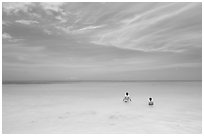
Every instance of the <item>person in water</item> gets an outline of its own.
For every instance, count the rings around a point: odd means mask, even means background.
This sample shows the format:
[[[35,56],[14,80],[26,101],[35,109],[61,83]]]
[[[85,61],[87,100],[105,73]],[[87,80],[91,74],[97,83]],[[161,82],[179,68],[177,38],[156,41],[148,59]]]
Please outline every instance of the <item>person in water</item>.
[[[131,97],[130,99],[129,95],[127,91],[123,100],[125,102],[131,101]]]
[[[149,99],[149,103],[147,104],[151,105],[154,105],[153,99],[150,97]]]

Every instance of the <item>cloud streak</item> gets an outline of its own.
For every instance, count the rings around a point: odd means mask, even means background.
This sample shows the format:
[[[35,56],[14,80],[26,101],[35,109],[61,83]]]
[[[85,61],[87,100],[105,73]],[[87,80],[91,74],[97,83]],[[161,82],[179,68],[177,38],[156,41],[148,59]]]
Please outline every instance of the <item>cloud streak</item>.
[[[26,25],[37,24],[40,22],[33,20],[17,20],[14,22]]]

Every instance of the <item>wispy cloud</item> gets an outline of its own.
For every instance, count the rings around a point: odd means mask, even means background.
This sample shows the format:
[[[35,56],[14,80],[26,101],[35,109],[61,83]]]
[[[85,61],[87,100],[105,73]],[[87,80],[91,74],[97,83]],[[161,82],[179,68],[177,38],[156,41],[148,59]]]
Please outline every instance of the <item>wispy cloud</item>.
[[[54,15],[53,11],[54,12],[64,13],[62,9],[60,7],[65,3],[59,2],[51,2],[47,3],[40,3],[40,4],[44,10],[48,15]]]
[[[46,34],[51,35],[53,33],[49,30],[45,29],[43,30]]]
[[[16,20],[15,22],[22,24],[29,25],[34,24],[38,24],[40,22],[33,20]]]
[[[46,10],[52,10],[57,12],[60,11],[60,7],[65,3],[59,2],[48,2],[44,3],[40,3],[41,6]]]
[[[126,19],[121,21],[122,25],[115,29],[106,30],[100,33],[100,31],[96,37],[95,36],[96,40],[93,40],[93,43],[97,43],[102,45],[115,46],[121,48],[127,48],[136,50],[153,51],[183,51],[182,47],[184,47],[183,43],[186,41],[195,40],[194,37],[201,44],[201,31],[195,28],[200,26],[201,26],[201,19],[197,16],[201,15],[201,4],[188,3],[180,4],[171,3],[160,7],[157,7],[153,9],[137,15],[132,18]],[[185,25],[184,21],[188,20],[188,21]],[[200,44],[194,46],[202,46]],[[192,30],[189,30],[190,27]],[[190,20],[187,18],[191,18]]]
[[[3,33],[2,36],[3,39],[12,39],[12,36],[11,35],[7,33]]]
[[[67,21],[67,19],[65,19],[61,16],[60,15],[55,17],[55,18],[61,22],[59,23],[66,23]]]
[[[74,26],[66,27],[62,27],[56,26],[56,28],[63,31],[68,34],[75,34],[73,35],[78,34],[85,34],[89,32],[93,32],[97,30],[98,29],[105,27],[105,25],[101,25],[99,26],[88,26],[81,28],[77,28],[79,29],[72,27]]]
[[[2,19],[2,26],[9,26],[10,22],[7,21],[3,21]]]
[[[28,6],[33,4],[34,3],[26,2],[12,2],[6,3],[4,1],[2,5],[3,11],[4,12],[10,15],[13,14],[18,14],[20,10],[21,11],[26,12],[28,11]]]
[[[89,26],[82,28],[78,29],[78,31],[84,31],[82,32],[86,31],[100,28],[105,27],[105,25],[101,25],[99,26]]]
[[[16,42],[24,40],[22,39],[17,39],[13,38],[10,34],[6,33],[3,33],[2,35],[2,39],[5,40],[9,41],[10,42]]]

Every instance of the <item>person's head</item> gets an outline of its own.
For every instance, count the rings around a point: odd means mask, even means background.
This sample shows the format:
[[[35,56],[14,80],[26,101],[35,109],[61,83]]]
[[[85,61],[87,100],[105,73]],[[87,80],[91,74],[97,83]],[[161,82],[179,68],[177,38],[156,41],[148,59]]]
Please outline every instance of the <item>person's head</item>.
[[[128,92],[126,92],[126,95],[128,95]]]
[[[149,100],[152,101],[152,98],[150,96]]]

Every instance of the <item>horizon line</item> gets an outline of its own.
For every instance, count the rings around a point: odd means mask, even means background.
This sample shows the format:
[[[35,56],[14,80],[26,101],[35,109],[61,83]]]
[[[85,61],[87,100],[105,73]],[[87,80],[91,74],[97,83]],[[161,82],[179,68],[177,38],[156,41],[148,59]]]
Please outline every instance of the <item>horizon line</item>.
[[[28,81],[24,80],[19,80],[17,81],[18,80],[8,81],[2,81],[2,84],[47,84],[62,83],[77,82],[197,82],[202,81],[202,79],[200,80],[28,80],[30,81],[26,80]]]

